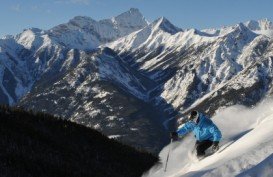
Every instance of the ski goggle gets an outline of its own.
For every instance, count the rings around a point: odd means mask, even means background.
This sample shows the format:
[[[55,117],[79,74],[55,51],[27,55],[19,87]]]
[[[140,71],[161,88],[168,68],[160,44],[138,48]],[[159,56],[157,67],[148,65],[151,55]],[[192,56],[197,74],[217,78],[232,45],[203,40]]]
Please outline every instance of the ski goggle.
[[[197,114],[191,115],[189,116],[189,120],[196,122],[199,116],[198,112],[195,113]]]

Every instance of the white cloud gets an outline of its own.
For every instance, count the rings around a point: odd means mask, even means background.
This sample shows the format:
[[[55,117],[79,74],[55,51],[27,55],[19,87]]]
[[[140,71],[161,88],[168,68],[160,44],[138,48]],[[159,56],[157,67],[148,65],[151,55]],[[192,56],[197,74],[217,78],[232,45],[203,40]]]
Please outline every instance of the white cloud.
[[[20,4],[16,4],[16,5],[11,7],[12,10],[17,12],[21,11],[21,5]]]

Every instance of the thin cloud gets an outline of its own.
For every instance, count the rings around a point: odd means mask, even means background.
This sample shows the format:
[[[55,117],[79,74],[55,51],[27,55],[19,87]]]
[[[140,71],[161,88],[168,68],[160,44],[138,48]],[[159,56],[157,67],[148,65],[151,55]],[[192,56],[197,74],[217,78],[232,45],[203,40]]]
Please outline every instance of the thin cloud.
[[[51,14],[52,12],[52,10],[48,9],[47,8],[46,13]]]
[[[80,4],[89,5],[90,4],[90,0],[69,0],[73,3],[76,4]]]
[[[32,6],[31,5],[31,9],[34,11],[38,11],[39,9],[40,8],[36,5]]]
[[[12,10],[18,12],[22,11],[21,10],[21,5],[20,4],[16,4],[16,5],[11,7]]]
[[[71,4],[75,4],[86,5],[90,5],[91,1],[92,0],[56,0],[55,3]]]

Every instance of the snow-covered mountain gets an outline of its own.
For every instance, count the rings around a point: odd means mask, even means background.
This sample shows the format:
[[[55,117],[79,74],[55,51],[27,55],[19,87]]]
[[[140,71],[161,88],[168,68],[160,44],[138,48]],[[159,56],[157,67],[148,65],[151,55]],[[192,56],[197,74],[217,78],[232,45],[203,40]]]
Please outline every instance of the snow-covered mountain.
[[[168,130],[164,130],[162,123],[168,128],[168,120],[179,112],[186,114],[193,109],[199,109],[212,115],[220,108],[236,104],[242,104],[248,106],[254,105],[265,97],[272,95],[273,60],[273,51],[272,24],[269,20],[251,21],[217,29],[206,29],[202,30],[192,29],[182,30],[163,17],[148,23],[138,9],[132,9],[128,11],[110,19],[96,21],[88,17],[77,16],[68,22],[46,30],[33,28],[25,30],[16,36],[7,36],[0,40],[0,103],[18,105],[31,109],[48,112],[100,130],[111,137],[119,137],[122,141],[151,150],[158,151],[166,142]]]
[[[67,23],[59,25],[48,30],[42,30],[35,28],[27,29],[15,36],[7,36],[0,40],[0,49],[1,61],[0,65],[1,69],[0,78],[8,83],[0,82],[1,90],[0,89],[1,103],[7,103],[12,104],[17,102],[20,97],[30,90],[34,82],[40,79],[41,75],[47,72],[58,72],[61,70],[71,67],[67,65],[71,59],[67,55],[70,49],[91,50],[96,48],[100,45],[118,38],[129,34],[146,26],[147,22],[138,9],[133,8],[128,11],[110,19],[95,21],[88,17],[75,17]]]
[[[157,87],[152,91],[155,96],[152,98],[156,105],[162,105],[162,101],[168,103],[174,107],[174,110],[178,110],[185,113],[190,110],[197,107],[204,111],[212,113],[220,107],[238,103],[249,105],[254,104],[267,94],[271,94],[272,64],[271,66],[272,54],[272,38],[268,37],[250,29],[242,23],[236,25],[218,30],[203,30],[201,31],[194,29],[183,31],[182,30],[172,34],[162,30],[157,25],[153,25],[150,31],[146,30],[149,26],[141,30],[119,39],[106,45],[119,53],[123,60],[142,73],[157,83]],[[265,29],[266,24],[258,22],[260,29]],[[161,31],[155,35],[153,31]],[[230,96],[235,94],[237,97]]]

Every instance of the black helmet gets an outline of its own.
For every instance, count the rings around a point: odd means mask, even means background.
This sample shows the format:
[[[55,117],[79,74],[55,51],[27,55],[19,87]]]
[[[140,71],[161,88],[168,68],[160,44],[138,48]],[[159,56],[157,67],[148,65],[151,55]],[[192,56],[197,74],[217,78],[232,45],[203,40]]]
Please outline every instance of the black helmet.
[[[190,122],[191,121],[195,121],[196,123],[197,118],[198,120],[199,115],[198,111],[194,110],[195,111],[192,111],[189,117]]]

